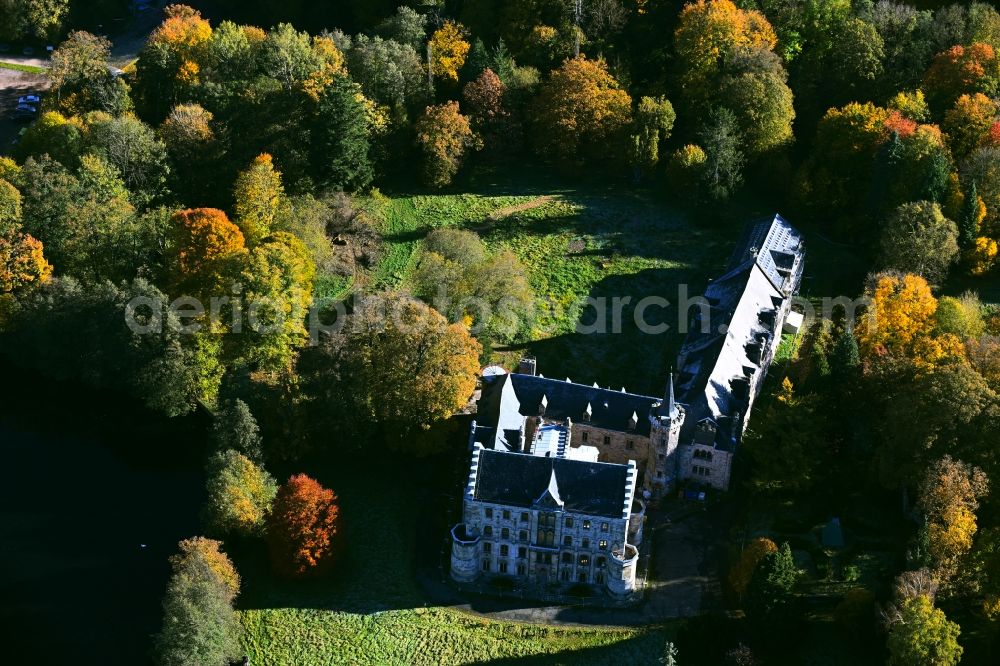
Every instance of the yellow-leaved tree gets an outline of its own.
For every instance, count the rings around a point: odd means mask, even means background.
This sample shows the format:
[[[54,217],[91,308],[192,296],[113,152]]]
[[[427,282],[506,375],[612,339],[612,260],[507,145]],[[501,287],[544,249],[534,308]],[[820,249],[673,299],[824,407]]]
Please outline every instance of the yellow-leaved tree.
[[[964,349],[961,341],[953,334],[937,334],[936,326],[937,301],[924,278],[914,275],[881,274],[875,278],[873,283],[866,292],[870,302],[855,331],[863,360],[873,361],[882,356],[906,357],[919,367],[927,367],[964,358]]]
[[[248,169],[240,173],[236,180],[234,190],[236,223],[243,233],[247,245],[252,247],[269,234],[284,196],[284,190],[280,172],[274,168],[272,156],[267,153],[262,153],[255,158]]]
[[[432,72],[436,75],[451,81],[458,81],[459,71],[463,66],[470,48],[469,42],[465,39],[466,31],[462,25],[451,21],[446,21],[441,27],[433,33],[428,45],[430,56]]]
[[[927,471],[921,484],[918,504],[925,516],[928,548],[937,578],[944,584],[958,571],[958,561],[971,549],[977,528],[976,512],[980,499],[988,493],[988,479],[981,469],[946,455],[933,463]]]

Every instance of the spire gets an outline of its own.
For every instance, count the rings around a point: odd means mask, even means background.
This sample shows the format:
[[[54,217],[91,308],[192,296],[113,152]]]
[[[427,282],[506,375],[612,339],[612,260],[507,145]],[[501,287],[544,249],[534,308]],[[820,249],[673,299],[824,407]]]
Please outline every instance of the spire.
[[[667,399],[668,413],[671,418],[675,416],[676,411],[676,407],[674,389],[673,371],[671,366],[671,368],[668,380],[668,394]]]
[[[668,379],[668,384],[665,397],[663,402],[657,411],[660,416],[666,416],[671,419],[676,418],[679,413],[679,409],[675,399],[673,369],[671,369]]]

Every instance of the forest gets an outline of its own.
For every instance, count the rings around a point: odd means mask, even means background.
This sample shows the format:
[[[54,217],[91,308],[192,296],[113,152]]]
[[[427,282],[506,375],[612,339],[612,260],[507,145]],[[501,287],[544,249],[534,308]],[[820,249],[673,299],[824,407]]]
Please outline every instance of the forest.
[[[264,548],[277,581],[334,576],[350,550],[340,492],[307,474],[319,459],[393,457],[401,466],[464,456],[464,411],[482,368],[538,349],[601,374],[601,382],[646,381],[609,362],[581,363],[584,345],[571,335],[588,294],[643,282],[644,271],[661,271],[703,286],[733,242],[731,231],[754,215],[780,213],[804,230],[816,279],[802,296],[864,298],[866,307],[808,321],[808,331],[782,344],[786,355],[756,413],[738,460],[740,505],[722,578],[730,620],[718,620],[728,639],[704,646],[716,625],[692,622],[649,639],[666,663],[778,664],[827,649],[804,629],[808,599],[826,596],[842,641],[878,664],[996,663],[1000,637],[1000,289],[1000,13],[991,4],[870,0],[434,0],[323,3],[219,0],[168,5],[136,58],[120,71],[110,66],[111,41],[93,28],[94,15],[118,16],[125,5],[108,0],[88,15],[77,0],[0,0],[0,39],[16,43],[54,42],[40,114],[0,156],[0,356],[10,370],[121,395],[168,419],[208,414],[203,535],[180,542],[172,563],[154,655],[163,664],[218,664],[267,651],[239,603],[241,580],[227,550]],[[861,554],[802,564],[795,535],[835,515],[881,535],[882,568],[864,569]],[[656,340],[662,378],[674,341]]]

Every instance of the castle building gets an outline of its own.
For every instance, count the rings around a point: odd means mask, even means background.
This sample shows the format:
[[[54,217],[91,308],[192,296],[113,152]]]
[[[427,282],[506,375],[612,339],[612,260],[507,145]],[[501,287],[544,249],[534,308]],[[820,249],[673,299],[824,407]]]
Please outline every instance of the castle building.
[[[463,500],[463,521],[452,529],[451,575],[457,582],[472,582],[484,576],[509,575],[530,587],[586,583],[619,597],[633,592],[646,500],[657,500],[682,483],[728,490],[733,456],[747,426],[749,415],[784,330],[789,326],[791,304],[801,282],[805,247],[800,233],[779,216],[748,224],[722,276],[711,282],[688,322],[686,336],[678,355],[676,376],[671,372],[662,398],[541,376],[533,359],[523,359],[515,373],[498,372],[484,376],[477,414],[470,431],[472,462]]]

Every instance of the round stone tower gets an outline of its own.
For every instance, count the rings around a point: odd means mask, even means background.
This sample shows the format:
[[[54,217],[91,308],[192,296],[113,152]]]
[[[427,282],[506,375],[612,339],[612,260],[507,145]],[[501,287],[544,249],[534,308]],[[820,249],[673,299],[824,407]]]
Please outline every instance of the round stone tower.
[[[635,580],[638,557],[638,550],[631,544],[617,545],[612,549],[611,556],[608,561],[608,576],[606,584],[609,591],[612,595],[621,597],[630,595],[635,589]]]
[[[480,537],[471,535],[466,530],[465,523],[458,523],[452,529],[451,577],[457,582],[470,582],[476,579],[479,573],[478,562],[478,554]]]

